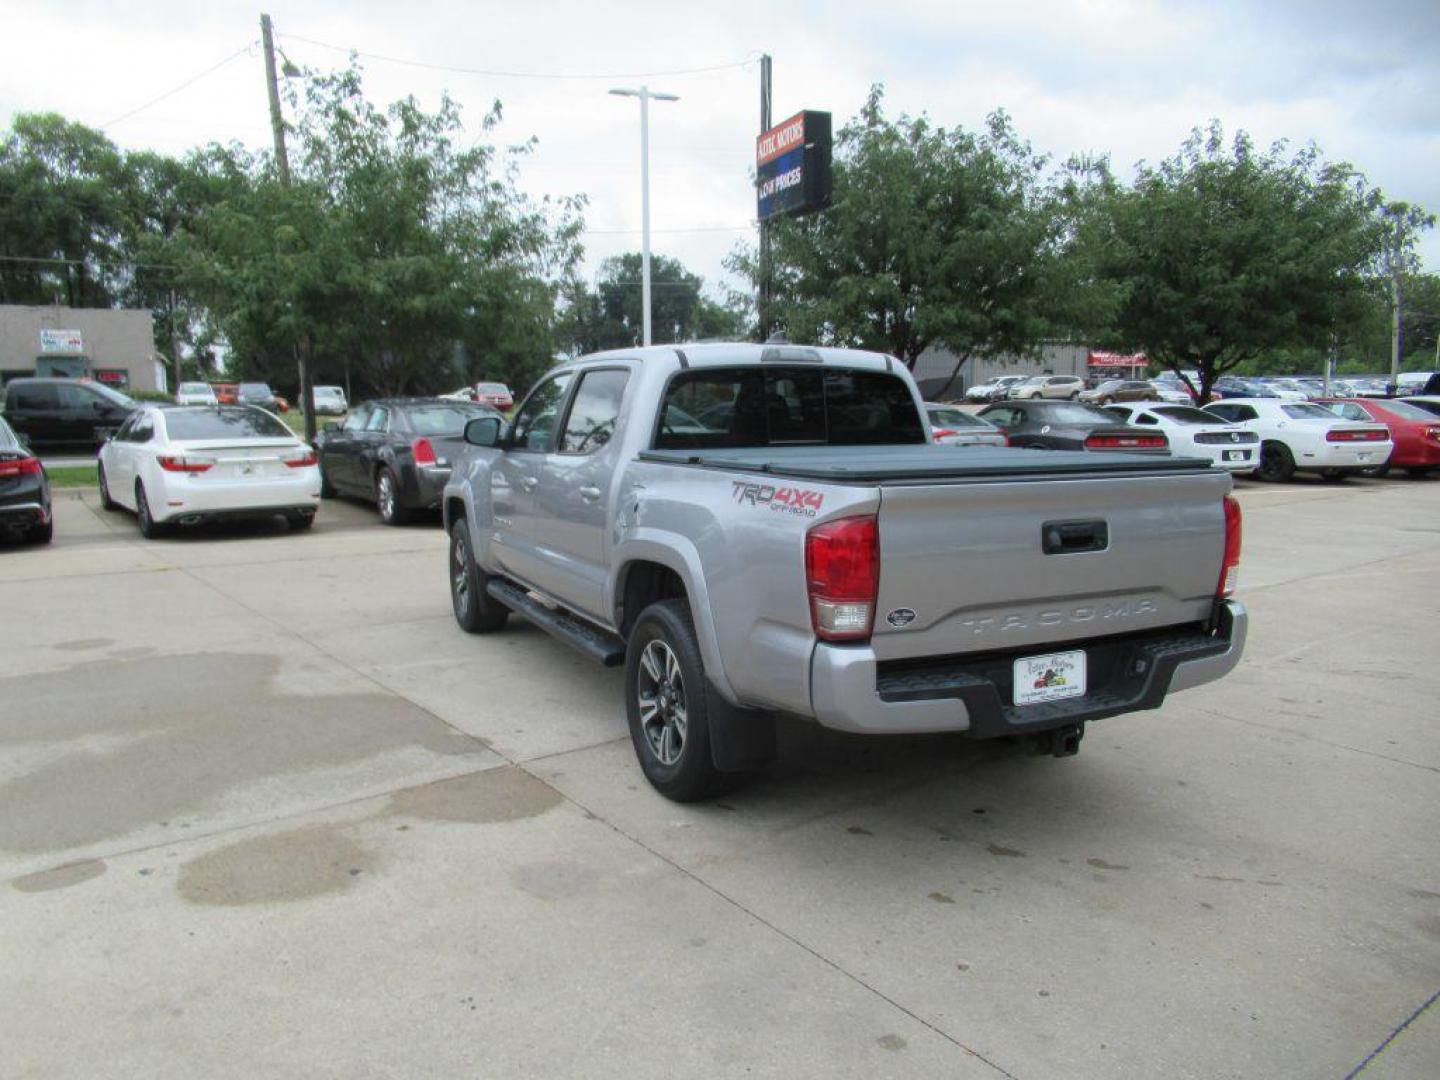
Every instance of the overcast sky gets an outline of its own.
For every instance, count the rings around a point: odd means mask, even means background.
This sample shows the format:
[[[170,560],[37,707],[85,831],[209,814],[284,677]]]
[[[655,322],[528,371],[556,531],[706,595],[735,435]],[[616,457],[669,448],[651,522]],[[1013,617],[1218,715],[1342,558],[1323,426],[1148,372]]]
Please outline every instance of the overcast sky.
[[[1058,160],[1078,151],[1109,154],[1120,174],[1174,152],[1192,127],[1218,117],[1229,129],[1246,128],[1262,146],[1275,139],[1317,143],[1329,158],[1351,161],[1389,196],[1440,210],[1440,4],[1433,0],[1196,0],[1049,0],[1011,3],[829,2],[608,3],[542,0],[525,3],[332,2],[268,3],[283,51],[301,67],[343,67],[346,49],[359,51],[371,98],[384,102],[412,93],[430,107],[447,88],[475,128],[492,99],[503,101],[502,143],[538,136],[539,147],[522,171],[522,187],[534,194],[587,193],[587,273],[609,254],[639,248],[639,105],[605,93],[611,86],[640,84],[639,73],[728,66],[643,80],[682,99],[651,106],[652,221],[655,251],[676,256],[713,284],[723,280],[722,259],[737,242],[754,241],[754,196],[749,177],[758,122],[758,54],[774,56],[774,114],[777,121],[804,107],[832,111],[837,128],[857,110],[872,83],[884,82],[889,112],[927,113],[940,124],[976,126],[997,106],[1009,110],[1020,133]],[[256,7],[227,3],[9,2],[0,47],[0,115],[47,109],[104,129],[118,144],[177,153],[214,139],[264,147],[270,143]],[[1440,239],[1432,231],[1420,247],[1428,270],[1440,269]],[[441,67],[605,78],[538,78],[462,73]],[[235,58],[158,103],[140,108],[237,51]]]

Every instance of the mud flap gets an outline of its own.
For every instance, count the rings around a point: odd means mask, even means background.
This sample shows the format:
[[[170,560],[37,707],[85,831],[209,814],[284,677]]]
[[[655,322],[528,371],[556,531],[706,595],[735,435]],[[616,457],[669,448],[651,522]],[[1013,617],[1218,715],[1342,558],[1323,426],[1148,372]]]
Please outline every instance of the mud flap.
[[[761,769],[774,762],[777,753],[775,720],[771,714],[765,711],[740,708],[730,703],[707,681],[707,709],[710,725],[710,743],[712,759],[716,768],[723,772],[743,772]]]

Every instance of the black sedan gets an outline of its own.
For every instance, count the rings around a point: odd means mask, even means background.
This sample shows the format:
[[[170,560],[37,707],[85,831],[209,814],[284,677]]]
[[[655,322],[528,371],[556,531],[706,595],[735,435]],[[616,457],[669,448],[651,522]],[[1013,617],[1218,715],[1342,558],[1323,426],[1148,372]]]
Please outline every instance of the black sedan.
[[[464,447],[463,431],[468,420],[501,414],[489,406],[457,400],[434,398],[395,398],[366,401],[357,407],[343,423],[328,422],[315,441],[321,472],[321,497],[347,494],[375,502],[385,524],[398,525],[408,522],[416,511],[437,508],[454,460]]]
[[[979,416],[1002,429],[1006,434],[1012,447],[1027,447],[1044,449],[1168,453],[1168,441],[1165,434],[1120,424],[1113,415],[1097,407],[1076,402],[1033,399],[993,404],[980,411]]]
[[[0,533],[36,543],[50,543],[53,533],[52,503],[48,479],[40,462],[30,451],[26,443],[9,427],[4,418],[0,416]]]

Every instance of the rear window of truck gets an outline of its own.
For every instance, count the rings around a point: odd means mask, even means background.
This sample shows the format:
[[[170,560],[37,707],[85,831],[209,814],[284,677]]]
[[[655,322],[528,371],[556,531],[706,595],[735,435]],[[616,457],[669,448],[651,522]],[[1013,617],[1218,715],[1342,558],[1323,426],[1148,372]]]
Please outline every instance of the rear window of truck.
[[[908,383],[888,373],[830,368],[746,367],[690,370],[677,375],[667,388],[654,445],[656,449],[747,448],[786,445],[882,445],[926,443],[925,433]]]

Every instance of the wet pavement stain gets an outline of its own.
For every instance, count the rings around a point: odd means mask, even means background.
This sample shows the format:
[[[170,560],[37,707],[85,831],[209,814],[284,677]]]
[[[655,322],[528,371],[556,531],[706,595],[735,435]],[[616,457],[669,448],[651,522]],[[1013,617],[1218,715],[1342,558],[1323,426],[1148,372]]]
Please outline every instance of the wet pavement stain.
[[[86,651],[100,649],[113,644],[113,639],[105,638],[94,638],[57,642],[53,647],[58,650],[73,651]]]
[[[1097,857],[1093,857],[1086,860],[1088,865],[1099,870],[1114,871],[1125,871],[1129,869],[1129,865],[1114,864],[1110,863],[1103,859]]]
[[[104,860],[90,859],[66,864],[16,878],[11,881],[11,886],[21,892],[34,893],[66,888],[95,878],[105,873],[107,868]]]
[[[853,825],[846,828],[847,833],[854,835],[865,836],[871,836],[875,835],[872,831],[862,826]]]
[[[523,770],[512,765],[469,774],[399,791],[391,796],[384,814],[432,821],[483,824],[513,821],[536,816],[559,805],[563,799],[556,790]]]
[[[908,1044],[904,1038],[894,1034],[886,1034],[876,1039],[877,1044],[883,1049],[890,1051],[900,1051],[906,1048]]]
[[[986,848],[990,855],[1000,857],[1025,857],[1026,853],[1021,850],[1007,847],[993,843],[989,843]]]
[[[516,868],[511,876],[512,883],[520,890],[538,898],[551,901],[567,899],[592,890],[599,874],[591,867],[567,860],[552,860],[522,865]]]
[[[182,865],[176,887],[180,897],[193,904],[219,906],[241,906],[299,901],[352,888],[362,872],[372,870],[380,863],[377,855],[347,834],[348,825],[324,824],[256,837],[213,850]]]
[[[0,699],[8,704],[0,729],[0,745],[74,743],[72,750],[0,786],[0,849],[23,852],[61,851],[125,835],[157,823],[192,817],[195,810],[218,803],[228,792],[277,777],[337,767],[417,746],[438,754],[460,756],[482,752],[483,742],[463,736],[403,698],[375,691],[310,696],[276,692],[272,683],[281,666],[278,656],[206,653],[120,662],[83,663],[61,672],[0,679]],[[205,689],[197,696],[155,693],[182,673],[187,684]]]
[[[937,892],[929,893],[927,898],[937,903],[948,904],[956,903],[952,897],[942,892]]]
[[[1239,877],[1234,877],[1219,875],[1209,875],[1195,874],[1196,879],[1227,883],[1244,883],[1246,879]]]

